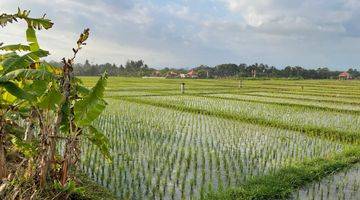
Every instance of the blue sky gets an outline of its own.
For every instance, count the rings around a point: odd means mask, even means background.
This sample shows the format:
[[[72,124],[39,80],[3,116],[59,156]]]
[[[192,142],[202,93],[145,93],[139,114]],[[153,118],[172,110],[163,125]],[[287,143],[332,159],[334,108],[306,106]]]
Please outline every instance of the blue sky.
[[[265,63],[279,67],[290,65],[299,65],[310,68],[325,66],[334,69],[342,69],[360,66],[360,0],[212,0],[178,0],[174,1],[154,0],[75,0],[0,0],[0,13],[6,12],[11,13],[16,11],[18,6],[23,9],[30,9],[32,16],[41,16],[44,12],[55,24],[52,30],[39,32],[41,45],[52,53],[51,59],[58,60],[65,56],[69,56],[78,34],[86,27],[91,28],[91,36],[88,42],[88,46],[84,48],[77,61],[82,63],[86,58],[95,63],[102,63],[106,62],[122,64],[131,59],[142,59],[152,67],[193,67],[203,64],[212,66],[222,63]],[[0,41],[6,44],[24,42],[24,24],[14,24],[0,29]]]

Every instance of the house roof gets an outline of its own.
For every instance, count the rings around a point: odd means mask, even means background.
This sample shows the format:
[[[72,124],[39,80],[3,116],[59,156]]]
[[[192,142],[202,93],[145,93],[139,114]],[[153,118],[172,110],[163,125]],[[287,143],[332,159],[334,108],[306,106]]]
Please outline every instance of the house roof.
[[[350,74],[346,72],[343,72],[338,75],[344,77],[349,77],[350,75]]]
[[[196,70],[191,69],[193,70],[191,70],[186,74],[190,75],[194,75],[198,74],[194,71]]]

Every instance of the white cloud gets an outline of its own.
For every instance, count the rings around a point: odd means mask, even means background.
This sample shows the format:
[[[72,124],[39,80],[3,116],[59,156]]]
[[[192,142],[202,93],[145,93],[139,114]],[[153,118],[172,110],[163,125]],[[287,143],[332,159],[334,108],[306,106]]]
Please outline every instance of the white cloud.
[[[350,9],[359,9],[360,7],[360,1],[358,0],[344,0],[345,7],[349,8]]]
[[[263,24],[268,22],[275,18],[277,14],[269,9],[270,8],[272,7],[272,0],[226,0],[227,6],[230,11],[234,13],[242,15],[248,25],[256,27],[263,25]]]
[[[52,52],[51,58],[57,59],[71,54],[71,50],[78,34],[85,27],[90,27],[91,33],[89,44],[80,54],[79,61],[89,59],[96,63],[105,62],[123,63],[128,59],[143,59],[152,66],[192,66],[198,64],[207,64],[212,65],[225,62],[264,62],[276,65],[295,64],[314,65],[338,63],[360,63],[359,58],[350,53],[357,51],[353,44],[360,36],[359,15],[360,5],[359,0],[307,0],[299,1],[277,0],[223,0],[201,1],[161,1],[127,0],[116,1],[102,0],[54,0],[50,3],[46,0],[0,0],[0,12],[15,12],[18,6],[27,9],[32,9],[32,16],[41,16],[44,10],[55,23],[54,28],[48,31],[40,31],[39,36],[42,46]],[[0,40],[9,43],[14,43],[24,42],[24,26],[12,25],[0,30]]]
[[[312,34],[314,36],[324,34],[346,34],[346,30],[343,25],[353,15],[353,11],[349,7],[355,8],[359,4],[357,0],[333,0],[335,1],[320,0],[314,1],[310,0],[296,1],[274,0],[220,0],[225,2],[229,11],[244,18],[246,24],[252,27],[254,31],[271,34],[294,35],[298,35],[302,37]]]
[[[255,8],[250,7],[247,13],[244,17],[249,25],[251,26],[258,27],[262,25],[269,20],[270,17],[264,15],[259,13],[259,12],[254,9]]]

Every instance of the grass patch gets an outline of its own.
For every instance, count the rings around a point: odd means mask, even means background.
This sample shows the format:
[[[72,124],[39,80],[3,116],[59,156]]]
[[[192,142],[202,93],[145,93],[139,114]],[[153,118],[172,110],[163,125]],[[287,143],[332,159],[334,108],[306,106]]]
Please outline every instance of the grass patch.
[[[319,158],[308,161],[287,167],[284,168],[272,174],[253,178],[239,187],[217,192],[208,193],[205,197],[205,199],[220,199],[224,200],[239,199],[243,200],[250,199],[285,199],[289,198],[294,190],[314,181],[318,181],[327,176],[333,174],[351,166],[360,161],[360,147],[353,147],[343,151],[343,152],[327,158]]]
[[[100,185],[92,180],[86,175],[83,173],[78,173],[77,178],[79,178],[81,182],[79,186],[84,188],[84,192],[82,197],[79,197],[71,196],[75,199],[94,200],[115,200],[117,199],[115,195],[112,193],[106,188]]]

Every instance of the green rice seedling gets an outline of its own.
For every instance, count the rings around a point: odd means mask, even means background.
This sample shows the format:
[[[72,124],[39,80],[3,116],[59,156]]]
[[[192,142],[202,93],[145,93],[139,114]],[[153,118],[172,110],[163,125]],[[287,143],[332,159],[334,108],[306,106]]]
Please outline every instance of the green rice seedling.
[[[205,115],[186,112],[127,102],[128,101],[109,100],[110,108],[94,125],[98,127],[111,139],[112,152],[118,152],[112,164],[106,164],[98,154],[95,148],[89,146],[84,148],[89,152],[83,160],[94,165],[81,165],[85,172],[92,171],[95,180],[112,188],[117,188],[118,197],[179,199],[184,198],[199,198],[210,187],[214,190],[224,190],[229,187],[234,187],[253,177],[267,174],[287,166],[293,162],[316,157],[328,155],[342,150],[344,145],[315,138],[308,137],[293,131],[261,126]],[[115,181],[111,181],[105,177],[116,173],[119,178]],[[104,168],[95,168],[101,163]],[[119,171],[120,165],[123,170]],[[102,179],[106,179],[104,183]],[[118,184],[114,186],[110,184]]]

